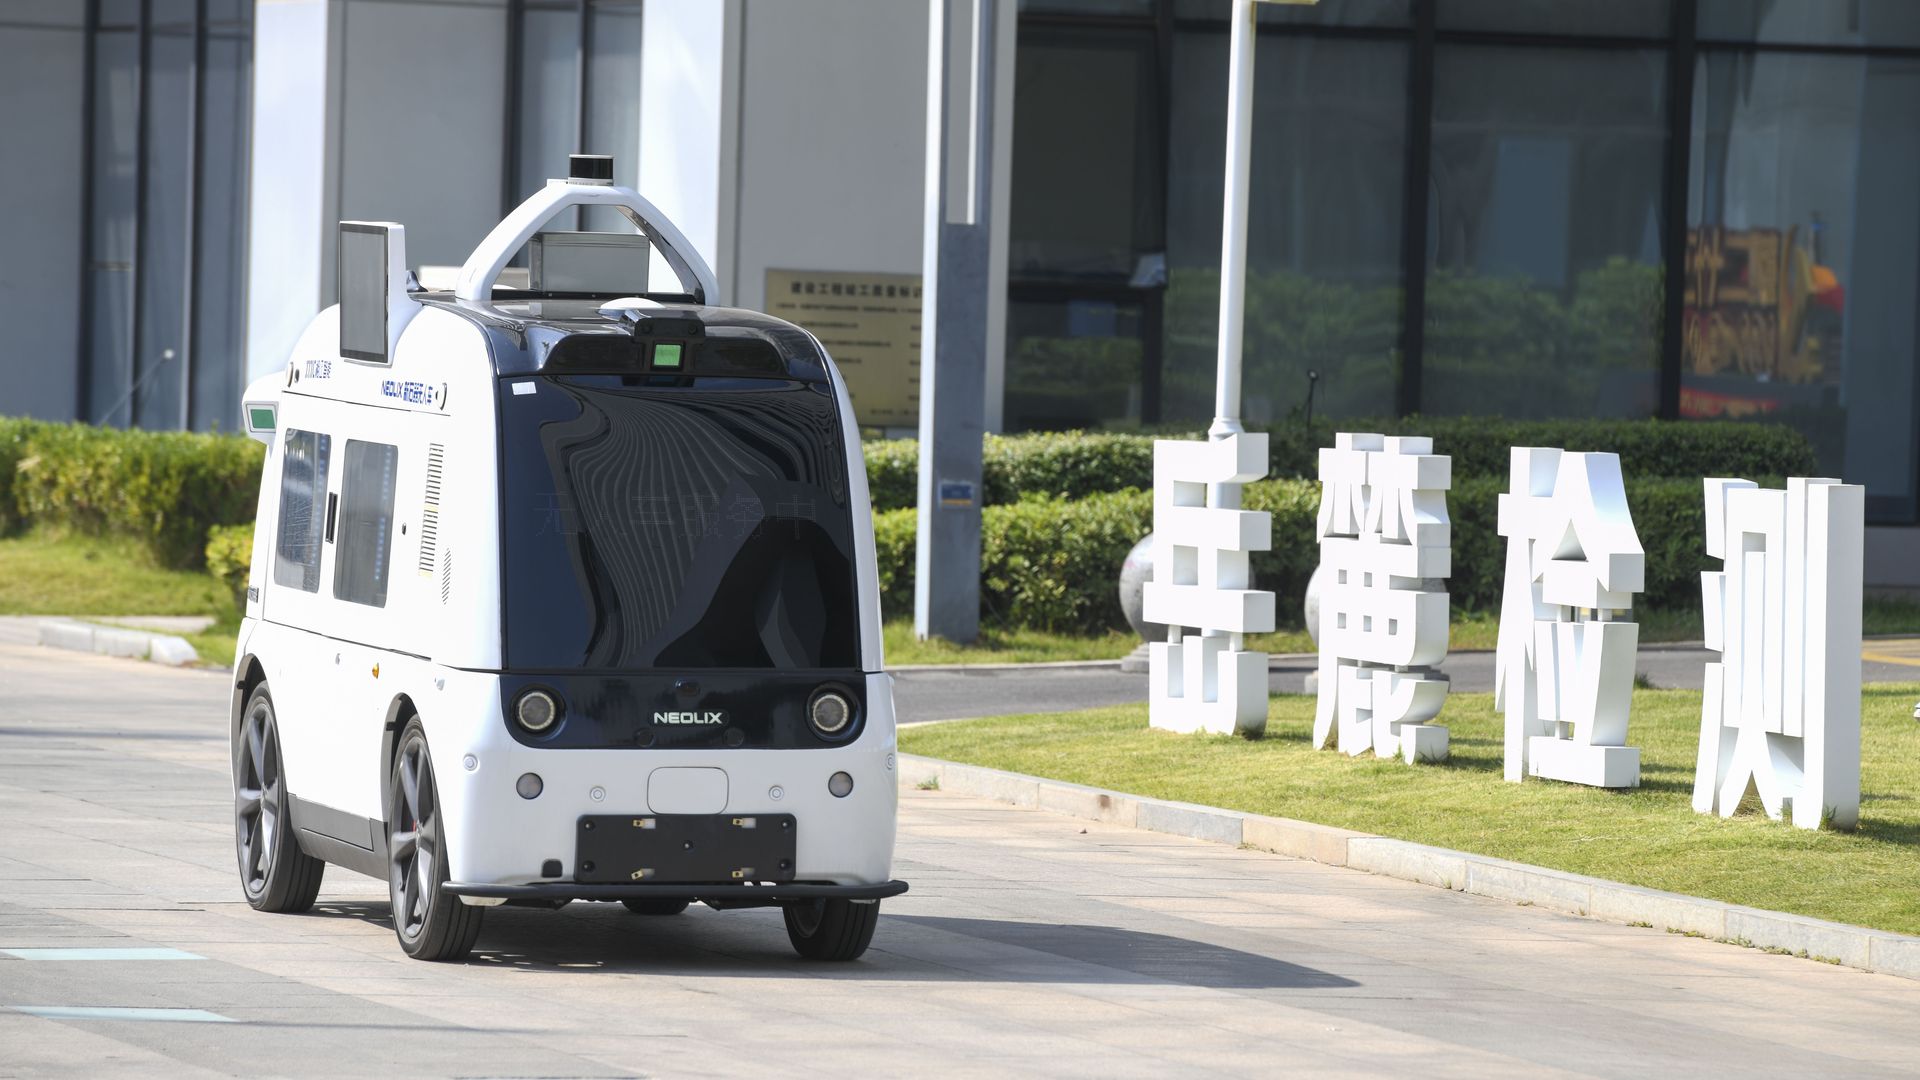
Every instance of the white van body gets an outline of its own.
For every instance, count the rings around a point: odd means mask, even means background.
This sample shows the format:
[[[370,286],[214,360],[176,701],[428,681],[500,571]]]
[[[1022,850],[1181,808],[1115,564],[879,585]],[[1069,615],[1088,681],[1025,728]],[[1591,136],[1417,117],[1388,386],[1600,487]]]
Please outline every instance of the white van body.
[[[883,665],[870,503],[858,432],[844,382],[816,338],[768,316],[709,305],[712,276],[684,244],[673,253],[693,280],[681,299],[537,296],[495,288],[502,267],[542,222],[574,204],[624,207],[659,248],[681,238],[628,189],[557,180],[508,218],[467,262],[459,294],[399,294],[389,364],[343,356],[340,306],[321,311],[301,337],[285,370],[249,388],[247,406],[273,408],[236,666],[232,725],[237,763],[248,753],[242,715],[259,686],[268,686],[290,834],[304,856],[391,879],[396,744],[409,721],[425,730],[445,872],[435,891],[469,906],[579,899],[789,906],[830,900],[869,905],[906,888],[891,878],[896,802],[892,685]],[[631,819],[632,829],[691,829],[682,851],[712,828],[753,829],[760,820],[793,830],[791,867],[757,866],[715,851],[690,880],[619,847],[595,865],[585,831]],[[558,704],[558,720],[536,733],[517,720],[520,697],[537,689]],[[845,729],[825,734],[812,718],[829,690],[853,706]],[[653,346],[642,336],[658,329],[685,341]]]

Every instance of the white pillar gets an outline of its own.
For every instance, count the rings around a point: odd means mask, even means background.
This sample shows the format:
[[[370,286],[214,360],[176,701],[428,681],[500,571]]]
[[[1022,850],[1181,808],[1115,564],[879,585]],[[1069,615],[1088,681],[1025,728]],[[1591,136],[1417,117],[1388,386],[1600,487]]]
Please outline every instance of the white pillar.
[[[247,382],[282,366],[326,294],[323,272],[326,240],[330,233],[328,186],[328,69],[331,25],[328,0],[283,0],[256,5],[254,30],[245,349]]]
[[[1255,64],[1255,0],[1233,0],[1230,46],[1220,303],[1215,418],[1208,434],[1216,440],[1241,431],[1241,372],[1254,70]]]
[[[678,226],[715,272],[722,296],[709,298],[709,303],[728,303],[737,293],[737,269],[732,251],[738,196],[735,165],[738,159],[741,10],[739,0],[649,0],[643,10],[640,115],[641,140],[637,190]],[[672,275],[657,261],[653,280],[672,281]]]

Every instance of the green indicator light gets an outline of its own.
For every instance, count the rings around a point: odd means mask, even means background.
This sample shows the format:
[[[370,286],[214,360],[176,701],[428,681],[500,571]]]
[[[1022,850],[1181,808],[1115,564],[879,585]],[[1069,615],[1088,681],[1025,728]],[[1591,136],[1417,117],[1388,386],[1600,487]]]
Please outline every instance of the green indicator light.
[[[679,343],[663,343],[656,344],[654,352],[653,365],[656,369],[662,368],[675,369],[680,368],[682,360],[682,350],[683,346]]]
[[[275,412],[270,408],[254,407],[249,410],[250,418],[249,423],[253,429],[261,431],[271,431],[275,429]]]

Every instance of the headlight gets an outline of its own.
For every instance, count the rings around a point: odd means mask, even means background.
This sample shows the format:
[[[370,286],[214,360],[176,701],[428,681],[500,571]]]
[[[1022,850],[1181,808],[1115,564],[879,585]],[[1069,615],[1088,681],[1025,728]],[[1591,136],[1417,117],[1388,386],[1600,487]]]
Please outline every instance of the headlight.
[[[828,689],[817,692],[810,703],[809,710],[810,721],[815,729],[821,734],[830,736],[839,734],[847,728],[853,717],[853,706],[847,697],[838,691]]]
[[[515,708],[515,718],[522,728],[533,733],[540,733],[550,729],[559,717],[559,707],[554,697],[546,691],[538,688],[524,691],[517,700]]]

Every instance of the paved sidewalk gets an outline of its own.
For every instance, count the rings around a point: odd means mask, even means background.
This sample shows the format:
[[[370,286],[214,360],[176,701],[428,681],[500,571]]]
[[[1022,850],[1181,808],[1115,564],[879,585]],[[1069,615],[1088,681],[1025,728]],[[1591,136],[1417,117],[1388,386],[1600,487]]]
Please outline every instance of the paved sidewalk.
[[[300,1076],[1269,1076],[1277,1074],[1472,1076],[1905,1076],[1920,1064],[1920,984],[1641,929],[1599,923],[1328,866],[931,792],[904,792],[897,869],[914,891],[887,904],[873,952],[857,965],[819,968],[794,959],[775,913],[694,911],[671,919],[642,919],[610,904],[492,911],[473,963],[431,966],[406,960],[393,944],[382,883],[333,869],[311,916],[261,916],[240,903],[234,878],[221,677],[41,648],[0,637],[0,982],[0,1073],[28,1076],[188,1076],[271,1073]]]

